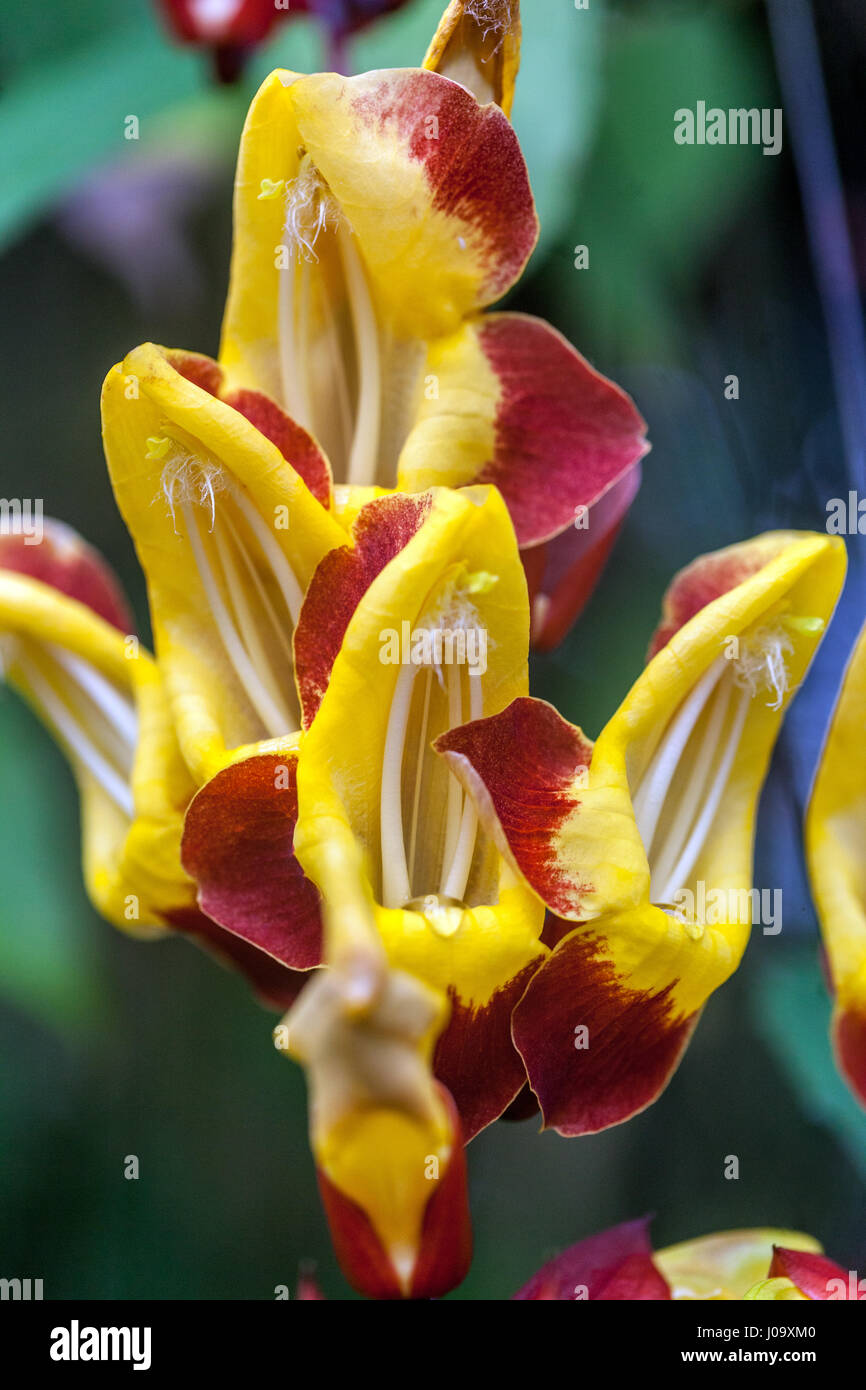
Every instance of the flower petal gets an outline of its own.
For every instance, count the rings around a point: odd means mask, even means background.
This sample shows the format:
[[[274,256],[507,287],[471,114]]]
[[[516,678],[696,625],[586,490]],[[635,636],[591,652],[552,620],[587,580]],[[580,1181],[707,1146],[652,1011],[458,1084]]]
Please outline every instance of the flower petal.
[[[649,1221],[645,1218],[622,1224],[577,1243],[543,1266],[514,1297],[518,1301],[584,1300],[599,1301],[621,1300],[638,1301],[663,1301],[671,1298],[667,1283],[655,1266],[648,1232]]]
[[[584,608],[606,564],[628,510],[638,491],[641,479],[641,467],[637,463],[623,474],[586,513],[578,513],[573,527],[565,530],[548,542],[524,550],[522,556],[528,579],[532,612],[531,645],[538,650],[550,650],[559,644]]]
[[[243,758],[216,774],[195,796],[186,814],[182,847],[183,866],[198,885],[200,906],[209,918],[287,967],[304,972],[322,961],[322,931],[318,891],[303,873],[292,849],[297,811],[296,752],[289,748],[282,751]]]
[[[592,509],[646,453],[645,424],[626,394],[599,373],[549,324],[525,314],[499,313],[472,320],[451,337],[430,342],[423,371],[425,386],[415,420],[399,459],[398,487],[409,492],[438,484],[457,486],[476,482],[495,484],[505,497],[521,547],[540,545],[585,519],[592,533]]]
[[[578,808],[592,755],[592,743],[548,703],[529,697],[519,697],[499,713],[458,727],[437,738],[435,747],[475,800],[478,810],[501,852],[554,912],[568,912],[583,890],[567,874],[558,839],[563,828]]]
[[[0,569],[28,576],[81,603],[122,633],[133,633],[134,624],[129,605],[116,576],[102,556],[69,526],[53,518],[44,518],[41,523],[42,535],[35,543],[22,531],[0,533]]]
[[[866,720],[866,627],[860,633],[845,674],[816,775],[806,817],[805,842],[811,885],[826,947],[835,994],[833,1042],[840,1069],[860,1102],[866,1106],[866,869],[863,862],[866,839],[866,760],[863,753],[863,731]]]
[[[279,332],[279,274],[274,249],[285,243],[286,209],[283,196],[261,196],[263,188],[291,189],[306,155],[321,178],[357,248],[382,325],[399,339],[423,339],[452,332],[466,315],[500,297],[520,275],[537,238],[537,224],[526,169],[517,139],[504,113],[495,106],[481,106],[460,84],[421,69],[394,69],[345,78],[330,73],[303,77],[282,70],[269,75],[252,103],[241,143],[235,201],[235,243],[221,359],[240,384],[276,391]]]
[[[356,592],[380,564],[374,522],[388,516],[388,506],[374,502],[365,512],[357,550],[330,557],[320,573],[337,583],[335,610],[343,604],[352,617],[332,619],[340,649],[330,668],[327,688],[299,751],[298,781],[300,810],[295,842],[299,859],[327,899],[334,891],[334,879],[360,873],[364,892],[376,901],[376,921],[392,963],[452,998],[453,1016],[437,1048],[437,1073],[454,1092],[468,1137],[507,1106],[523,1084],[524,1072],[509,1038],[509,1016],[519,980],[547,953],[540,941],[543,906],[488,844],[476,840],[464,889],[454,900],[442,886],[455,849],[447,850],[452,779],[428,745],[451,722],[447,693],[453,667],[443,666],[443,687],[432,668],[413,667],[421,686],[412,693],[400,761],[389,742],[398,683],[414,677],[408,650],[391,658],[383,643],[422,630],[442,601],[447,625],[451,611],[488,635],[486,670],[453,686],[465,713],[467,680],[484,708],[494,709],[525,688],[528,617],[525,583],[503,499],[492,488],[434,492],[422,525],[402,498],[398,514],[408,518],[406,544],[375,576],[359,602]],[[386,768],[400,768],[400,835],[389,817],[387,838],[382,834],[384,808],[391,812],[391,791],[383,793]],[[485,1081],[460,1065],[472,1050],[488,1059],[492,1071]],[[392,897],[389,876],[399,857],[406,875],[406,887]],[[322,611],[321,627],[328,632],[328,619],[317,596],[314,612]],[[322,681],[311,682],[314,708]]]
[[[171,827],[177,815],[170,798],[185,783],[182,767],[171,766],[175,775],[160,783],[152,779],[165,768],[171,742],[167,721],[163,722],[158,679],[153,662],[132,638],[131,648],[118,630],[82,603],[37,578],[0,568],[0,635],[4,675],[33,708],[62,747],[76,776],[82,803],[82,849],[84,876],[90,897],[102,913],[122,929],[147,937],[160,933],[166,909],[189,901],[190,886],[171,847]]]
[[[423,67],[459,82],[474,94],[479,102],[494,101],[510,116],[520,56],[521,24],[518,4],[513,0],[495,0],[480,7],[465,0],[451,0],[440,21],[424,60]]]
[[[150,344],[134,350],[107,378],[103,396],[105,447],[115,492],[147,578],[157,650],[183,754],[199,784],[232,760],[240,747],[296,732],[300,722],[294,687],[290,634],[306,587],[319,560],[332,545],[345,543],[345,532],[313,495],[277,446],[236,409],[211,393],[219,383],[216,365],[183,353],[177,360]],[[268,410],[266,419],[248,396],[240,401],[284,444],[289,433],[298,445],[302,465],[309,468],[313,443]]]
[[[768,1277],[789,1279],[806,1297],[815,1300],[858,1300],[866,1295],[866,1285],[861,1293],[856,1272],[851,1278],[847,1271],[821,1253],[802,1249],[785,1248],[775,1245]]]
[[[327,970],[318,971],[274,1036],[306,1068],[310,1087],[310,1129],[322,1193],[336,1249],[348,1279],[361,1291],[375,1297],[434,1297],[447,1292],[464,1277],[472,1253],[462,1138],[456,1109],[448,1093],[434,1081],[430,1068],[431,1048],[447,1014],[442,994],[387,964],[368,902],[354,893],[352,883],[342,882],[325,902]]]
[[[418,1248],[408,1278],[402,1277],[383,1244],[369,1215],[318,1168],[317,1179],[334,1247],[344,1274],[355,1289],[376,1300],[391,1300],[403,1298],[428,1299],[441,1297],[462,1281],[468,1271],[472,1250],[471,1225],[467,1194],[466,1160],[463,1143],[456,1141],[441,1175],[437,1179],[424,1209]],[[438,1091],[450,1114],[455,1134],[459,1134],[458,1113],[443,1087]],[[387,1173],[390,1166],[385,1155],[380,1154],[375,1161]]]
[[[756,1282],[767,1277],[773,1256],[774,1245],[783,1242],[802,1251],[820,1251],[820,1246],[811,1237],[795,1232],[770,1228],[727,1231],[680,1243],[655,1253],[655,1263],[670,1286],[674,1300],[741,1300]]]
[[[715,600],[737,588],[783,554],[786,548],[796,540],[798,533],[778,531],[769,533],[698,557],[675,576],[664,596],[662,618],[649,646],[648,660],[657,654],[683,626]]]
[[[674,996],[675,972],[687,963],[695,970],[675,932],[666,933],[665,913],[650,907],[643,913],[612,915],[601,920],[602,936],[582,927],[571,932],[538,969],[513,1013],[512,1032],[542,1111],[545,1125],[566,1136],[594,1133],[632,1117],[656,1100],[670,1079],[690,1039],[699,1014],[683,1014]],[[640,971],[646,983],[639,989],[631,983]]]
[[[782,535],[741,547],[764,561],[748,579],[702,608],[660,650],[590,751],[583,735],[540,701],[521,700],[495,717],[451,731],[436,745],[475,800],[481,818],[530,887],[560,916],[583,924],[560,944],[534,977],[514,1014],[513,1034],[547,1123],[568,1134],[588,1132],[622,1120],[651,1102],[662,1090],[682,1053],[705,1000],[735,969],[748,938],[751,868],[753,828],[758,795],[785,704],[801,679],[836,600],[844,572],[844,550],[830,537]],[[736,680],[742,669],[744,685],[725,697],[739,702],[732,722],[728,704],[721,703],[723,740],[696,696],[705,701],[709,681]],[[775,650],[775,625],[786,622],[784,668],[764,670],[765,650]],[[700,742],[704,730],[712,770],[711,789],[694,808],[690,792],[707,782]],[[686,910],[684,889],[695,901],[702,886],[714,912]],[[647,787],[656,807],[661,840],[647,817]],[[727,668],[720,654],[729,648],[741,665]],[[766,696],[764,680],[775,681]]]
[[[412,497],[395,495],[372,501],[358,512],[351,527],[352,545],[335,548],[325,556],[315,572],[305,596],[294,637],[294,648],[303,727],[309,727],[327,688],[334,662],[340,650],[348,623],[371,583],[417,532],[429,513],[432,500],[430,493]]]
[[[465,1001],[459,990],[467,988],[463,982],[449,987],[451,1011],[448,1021],[437,1042],[433,1060],[434,1073],[452,1094],[460,1115],[462,1132],[467,1144],[483,1129],[506,1111],[526,1085],[526,1070],[512,1040],[511,1027],[512,1012],[543,956],[539,950],[536,955],[505,984],[495,989],[486,1002],[476,1003],[469,991]]]

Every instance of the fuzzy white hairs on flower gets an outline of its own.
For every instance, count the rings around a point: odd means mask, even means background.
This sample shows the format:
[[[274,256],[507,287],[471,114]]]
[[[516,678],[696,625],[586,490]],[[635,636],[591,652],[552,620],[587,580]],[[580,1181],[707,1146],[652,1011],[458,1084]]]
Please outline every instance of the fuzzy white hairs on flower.
[[[167,460],[161,475],[161,490],[169,509],[176,535],[177,534],[175,506],[190,503],[206,508],[210,513],[210,531],[215,526],[216,493],[224,489],[225,483],[222,472],[218,465],[209,463],[195,455],[178,449]]]
[[[319,236],[328,227],[335,229],[339,225],[341,216],[338,206],[323,181],[319,172],[309,159],[305,158],[298,176],[286,185],[284,238],[286,246],[296,249],[298,256],[310,261],[319,261],[315,248]]]

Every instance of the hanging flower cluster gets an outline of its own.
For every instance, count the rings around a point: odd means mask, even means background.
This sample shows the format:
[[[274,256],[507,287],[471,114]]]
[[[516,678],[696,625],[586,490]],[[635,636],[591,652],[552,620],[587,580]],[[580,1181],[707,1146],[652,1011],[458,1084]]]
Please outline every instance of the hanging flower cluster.
[[[657,1098],[678,1063],[708,997],[736,968],[747,944],[755,811],[780,724],[835,607],[846,569],[843,542],[823,534],[772,532],[697,560],[671,582],[645,668],[594,742],[528,691],[528,646],[552,646],[580,614],[637,487],[646,429],[631,401],[542,320],[488,309],[520,278],[538,234],[527,170],[508,117],[519,55],[518,4],[453,0],[421,66],[352,77],[274,72],[254,99],[240,144],[231,279],[219,359],[143,344],[108,373],[101,404],[108,473],[146,577],[156,658],[135,639],[123,598],[101,559],[63,525],[48,524],[41,546],[12,535],[0,544],[0,642],[4,670],[66,750],[81,789],[84,871],[92,899],[108,919],[139,937],[183,931],[244,973],[265,1002],[287,1013],[274,1038],[308,1072],[312,1145],[336,1250],[352,1284],[374,1298],[442,1295],[465,1275],[471,1255],[464,1144],[513,1106],[570,1136],[625,1121]],[[866,1008],[861,768],[837,775],[839,729],[861,712],[863,681],[854,665],[812,804],[810,851],[816,882],[826,882],[825,855],[845,857],[845,911],[819,893],[838,992],[842,1064],[862,1092]],[[800,1284],[788,1238],[761,1272]],[[656,1289],[681,1277],[675,1251],[644,1270]],[[559,1288],[558,1266],[528,1287]],[[724,905],[705,912],[699,884]]]

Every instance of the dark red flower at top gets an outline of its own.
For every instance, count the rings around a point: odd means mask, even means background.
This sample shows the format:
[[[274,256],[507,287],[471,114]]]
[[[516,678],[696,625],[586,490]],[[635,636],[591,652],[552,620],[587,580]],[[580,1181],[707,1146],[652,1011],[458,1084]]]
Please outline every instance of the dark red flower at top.
[[[216,72],[220,80],[230,82],[239,76],[249,50],[265,41],[278,21],[306,14],[315,16],[326,31],[329,40],[331,63],[342,70],[342,45],[346,38],[382,15],[400,7],[406,0],[157,0],[175,36],[184,42],[210,49],[213,54]]]

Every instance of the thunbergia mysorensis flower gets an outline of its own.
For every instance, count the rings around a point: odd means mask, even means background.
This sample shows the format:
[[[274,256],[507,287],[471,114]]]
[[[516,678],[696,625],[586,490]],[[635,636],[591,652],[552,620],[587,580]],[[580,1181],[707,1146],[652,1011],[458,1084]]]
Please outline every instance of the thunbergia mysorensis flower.
[[[282,1008],[296,996],[299,982],[293,973],[218,926],[196,908],[196,886],[180,865],[180,844],[184,813],[195,787],[179,752],[155,662],[132,633],[128,607],[109,567],[78,535],[59,522],[47,520],[41,542],[33,547],[17,535],[0,536],[0,656],[4,677],[29,703],[63,748],[76,778],[81,800],[83,870],[89,896],[102,915],[129,934],[150,939],[179,930],[245,972],[265,1000]]]
[[[241,144],[235,198],[235,243],[220,357],[230,384],[265,391],[316,438],[332,463],[339,512],[348,523],[374,487],[416,492],[434,485],[494,483],[506,498],[523,552],[533,596],[533,639],[546,646],[558,641],[587,597],[637,487],[646,427],[626,395],[594,369],[548,324],[520,313],[481,314],[517,281],[536,242],[537,223],[525,162],[507,117],[519,55],[519,11],[515,0],[482,6],[451,5],[422,67],[345,77],[273,72],[253,100]]]
[[[579,1242],[545,1264],[514,1297],[522,1301],[584,1300],[595,1301],[728,1301],[778,1299],[845,1300],[858,1298],[858,1280],[822,1254],[818,1241],[797,1232],[771,1229],[752,1229],[729,1231],[700,1238],[653,1252],[646,1219],[625,1223]]]
[[[551,911],[544,939],[556,947],[532,978],[514,1011],[513,1034],[547,1124],[568,1135],[597,1131],[634,1114],[656,1098],[675,1069],[707,997],[734,971],[747,944],[752,915],[751,885],[755,811],[770,756],[787,703],[801,681],[842,587],[845,567],[844,545],[827,535],[774,532],[697,560],[673,581],[651,649],[652,659],[594,745],[545,702],[519,698],[499,715],[454,729],[436,743],[474,799],[482,825]],[[712,915],[694,907],[712,900]]]
[[[805,845],[813,897],[818,911],[835,997],[832,1029],[834,1046],[840,1069],[861,1103],[866,1105],[866,755],[863,748],[866,725],[866,627],[860,633],[843,680],[811,794],[805,825]]]
[[[337,851],[325,906],[325,955],[329,969],[317,972],[274,1035],[277,1045],[305,1065],[310,1087],[310,1130],[320,1189],[337,1254],[348,1280],[359,1290],[374,1298],[431,1298],[446,1293],[465,1277],[472,1253],[462,1134],[454,1101],[431,1072],[431,1053],[448,1011],[445,996],[410,974],[390,967],[359,877],[345,874],[344,858]]]
[[[296,743],[301,721],[295,691],[291,637],[309,579],[320,559],[332,545],[345,543],[345,532],[330,515],[330,483],[326,464],[311,437],[257,391],[224,392],[222,372],[211,359],[145,345],[134,350],[107,376],[103,393],[103,424],[106,455],[113,488],[146,576],[156,648],[183,755],[199,785],[236,758],[269,739],[289,749]]]

